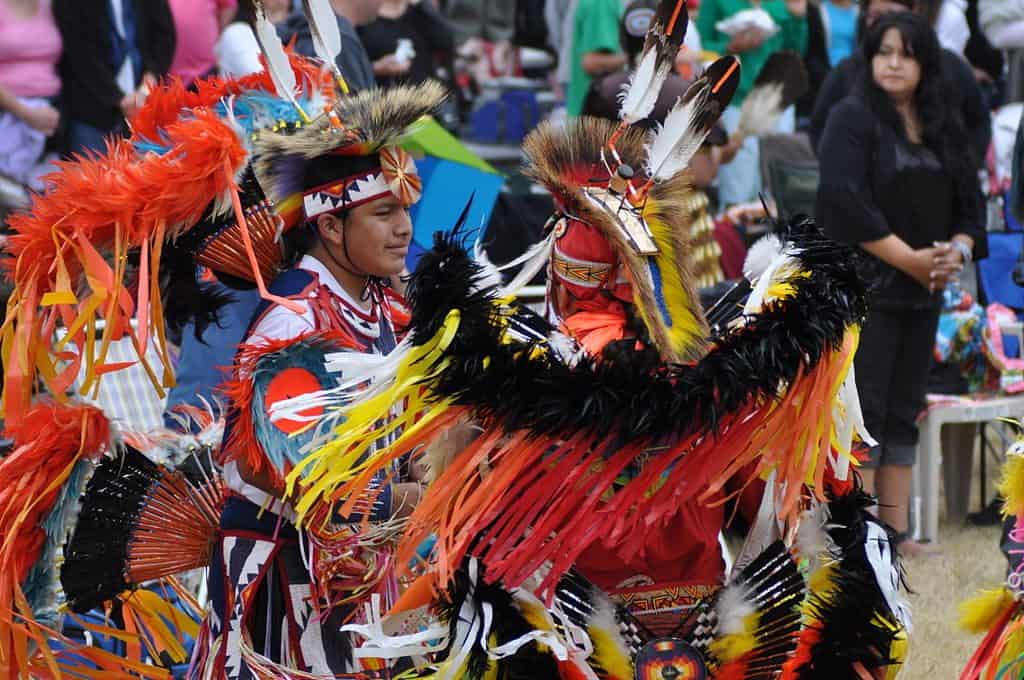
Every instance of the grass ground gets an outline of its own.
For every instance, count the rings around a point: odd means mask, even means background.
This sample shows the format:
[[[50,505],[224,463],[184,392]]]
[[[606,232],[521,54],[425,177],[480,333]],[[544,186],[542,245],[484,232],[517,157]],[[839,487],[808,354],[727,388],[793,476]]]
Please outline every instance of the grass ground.
[[[943,525],[940,530],[940,555],[907,561],[908,581],[915,592],[908,597],[913,608],[914,629],[910,639],[910,651],[907,663],[900,676],[900,680],[940,680],[955,679],[974,651],[981,638],[961,631],[957,624],[958,604],[980,589],[995,587],[1001,582],[1006,564],[998,548],[999,528],[966,526],[959,523]]]
[[[938,545],[942,554],[906,561],[909,585],[915,592],[908,597],[913,608],[914,624],[907,663],[899,680],[955,680],[983,637],[966,633],[958,627],[959,604],[979,590],[996,587],[1003,582],[1006,562],[999,549],[1000,527],[973,527],[962,520],[946,521],[944,502],[940,502],[940,534]],[[995,483],[1001,472],[999,463],[991,460],[987,471],[989,499],[994,491]],[[977,483],[972,483],[970,509],[977,510],[981,505]],[[979,479],[979,455],[975,450],[973,480]],[[1003,445],[993,442],[1001,451]]]

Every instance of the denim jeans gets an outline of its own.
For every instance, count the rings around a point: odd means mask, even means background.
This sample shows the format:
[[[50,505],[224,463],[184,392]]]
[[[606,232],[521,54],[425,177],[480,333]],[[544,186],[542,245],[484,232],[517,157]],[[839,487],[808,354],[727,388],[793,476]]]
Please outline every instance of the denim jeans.
[[[88,150],[104,153],[106,147],[105,139],[112,134],[112,131],[105,131],[82,121],[70,120],[68,130],[68,154],[81,154]]]

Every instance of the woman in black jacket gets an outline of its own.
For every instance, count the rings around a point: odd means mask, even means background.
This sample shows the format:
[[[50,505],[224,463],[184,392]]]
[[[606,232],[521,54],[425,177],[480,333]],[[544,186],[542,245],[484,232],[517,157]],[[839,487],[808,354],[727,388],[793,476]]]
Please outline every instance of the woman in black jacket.
[[[975,167],[980,167],[987,151],[991,136],[991,119],[979,86],[969,65],[958,55],[940,47],[941,66],[950,82],[945,98],[958,111],[970,143],[970,150]],[[832,67],[817,93],[810,119],[808,131],[813,148],[820,153],[820,142],[828,119],[834,107],[855,88],[864,76],[864,63],[861,51],[855,51],[851,56]],[[862,41],[866,34],[877,20],[889,13],[912,10],[917,6],[914,0],[861,0],[861,13],[858,19],[858,40]]]
[[[371,61],[375,78],[382,87],[403,83],[415,84],[437,77],[438,66],[451,58],[454,50],[453,27],[428,0],[385,0],[381,5],[380,12],[376,20],[358,28],[359,36]],[[407,46],[402,48],[403,41]]]
[[[881,18],[873,25],[861,46],[865,69],[857,92],[843,100],[830,115],[819,149],[821,176],[817,205],[819,222],[833,239],[857,245],[865,252],[864,274],[871,287],[869,317],[863,328],[854,365],[867,428],[879,443],[872,448],[863,473],[866,487],[878,493],[881,518],[903,534],[908,529],[907,507],[918,432],[916,419],[923,406],[943,288],[970,259],[986,255],[985,235],[976,183],[968,156],[968,143],[956,110],[944,99],[940,46],[930,26],[918,15],[897,12]],[[921,546],[907,543],[905,551],[912,553]]]
[[[166,76],[172,62],[176,41],[175,28],[167,0],[121,0],[115,4],[107,0],[53,0],[52,11],[62,35],[64,50],[60,66],[63,89],[62,95],[69,124],[68,151],[73,153],[89,149],[103,151],[105,136],[126,131],[125,121],[132,116],[144,100],[148,81]]]

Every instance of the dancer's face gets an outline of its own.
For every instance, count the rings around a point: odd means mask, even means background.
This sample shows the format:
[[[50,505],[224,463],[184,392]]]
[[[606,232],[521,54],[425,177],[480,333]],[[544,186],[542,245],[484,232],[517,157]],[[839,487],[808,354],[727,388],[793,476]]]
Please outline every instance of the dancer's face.
[[[408,211],[395,197],[390,195],[352,208],[345,216],[325,215],[318,223],[323,238],[333,255],[355,271],[384,278],[399,274],[403,270],[412,236],[412,226]]]

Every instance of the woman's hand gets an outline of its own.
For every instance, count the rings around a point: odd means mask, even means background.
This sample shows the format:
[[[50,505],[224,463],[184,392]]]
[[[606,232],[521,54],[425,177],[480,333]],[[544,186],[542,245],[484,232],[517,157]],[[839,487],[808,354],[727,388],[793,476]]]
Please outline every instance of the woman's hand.
[[[911,277],[926,289],[933,290],[935,284],[935,280],[932,275],[934,268],[934,262],[937,254],[935,248],[923,248],[911,251],[902,267],[898,267]]]
[[[939,289],[943,288],[947,282],[958,277],[964,266],[964,259],[961,251],[948,242],[936,243],[934,251],[932,279],[942,283],[935,288]]]
[[[403,75],[408,72],[411,62],[399,60],[393,53],[384,56],[373,62],[372,66],[374,75],[379,76],[390,77]]]
[[[759,29],[755,28],[749,28],[741,31],[732,37],[726,48],[726,53],[737,54],[742,53],[756,49],[764,43],[767,37],[765,33]]]
[[[960,253],[946,243],[938,246],[913,250],[906,264],[904,271],[930,292],[944,289],[947,283],[957,277],[963,268]]]
[[[58,111],[49,105],[42,105],[38,106],[24,106],[15,114],[33,128],[47,136],[53,135],[56,130],[60,120],[60,115]]]

